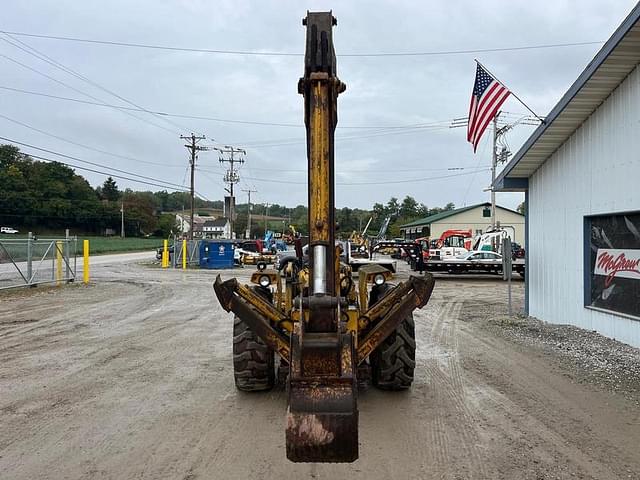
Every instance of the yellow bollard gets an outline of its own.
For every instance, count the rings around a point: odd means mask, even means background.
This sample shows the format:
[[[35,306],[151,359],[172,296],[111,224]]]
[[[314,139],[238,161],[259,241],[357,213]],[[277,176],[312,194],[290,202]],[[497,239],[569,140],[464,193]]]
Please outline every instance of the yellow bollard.
[[[62,265],[63,261],[62,246],[62,241],[56,241],[56,284],[59,285],[62,283]]]
[[[88,285],[89,281],[89,240],[85,239],[83,242],[83,283]]]
[[[184,271],[187,267],[187,241],[185,238],[182,243],[182,268]]]
[[[162,268],[168,268],[169,264],[168,247],[168,240],[165,239],[163,243],[162,264]]]

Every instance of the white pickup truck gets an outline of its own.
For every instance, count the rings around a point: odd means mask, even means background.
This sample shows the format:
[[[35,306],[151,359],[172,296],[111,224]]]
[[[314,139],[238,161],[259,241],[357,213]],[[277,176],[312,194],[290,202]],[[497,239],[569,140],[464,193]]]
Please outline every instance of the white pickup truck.
[[[0,227],[0,234],[17,234],[18,232],[19,231],[11,227]]]

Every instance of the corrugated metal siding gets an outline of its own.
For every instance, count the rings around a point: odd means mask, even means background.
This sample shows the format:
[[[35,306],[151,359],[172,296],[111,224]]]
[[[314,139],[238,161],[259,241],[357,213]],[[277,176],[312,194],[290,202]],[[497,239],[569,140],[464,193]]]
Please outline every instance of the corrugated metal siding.
[[[588,309],[583,306],[583,216],[623,211],[640,210],[640,189],[637,182],[640,177],[640,69],[637,67],[594,113],[529,179],[529,210],[530,233],[528,250],[530,266],[530,315],[552,323],[571,324],[598,332],[640,348],[640,322],[622,317]]]

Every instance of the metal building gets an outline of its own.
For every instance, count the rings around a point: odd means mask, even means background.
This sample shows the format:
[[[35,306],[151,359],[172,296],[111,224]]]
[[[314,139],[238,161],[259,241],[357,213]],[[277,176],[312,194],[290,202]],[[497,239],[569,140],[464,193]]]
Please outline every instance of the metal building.
[[[491,224],[491,204],[487,202],[445,211],[401,225],[400,228],[403,238],[411,240],[422,237],[430,237],[437,240],[443,232],[451,229],[462,230],[471,230],[473,235],[482,234]],[[496,221],[511,233],[512,240],[525,246],[524,229],[524,216],[516,211],[496,205]]]
[[[570,324],[598,332],[640,348],[640,17],[639,3],[602,48],[558,103],[496,179],[495,186],[498,191],[524,191],[527,209],[526,222],[527,249],[526,308],[530,315],[551,323]]]

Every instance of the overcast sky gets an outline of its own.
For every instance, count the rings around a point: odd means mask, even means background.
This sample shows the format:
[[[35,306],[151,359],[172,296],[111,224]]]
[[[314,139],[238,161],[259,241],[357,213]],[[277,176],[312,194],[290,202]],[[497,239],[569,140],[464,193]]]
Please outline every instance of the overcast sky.
[[[410,195],[431,208],[453,202],[459,207],[488,200],[490,141],[489,130],[474,156],[464,128],[447,128],[452,119],[467,116],[477,58],[537,113],[546,115],[602,45],[445,55],[360,57],[344,54],[406,52],[434,52],[606,41],[636,3],[630,0],[438,2],[410,1],[369,2],[200,0],[182,1],[3,0],[0,30],[101,40],[204,49],[261,52],[303,53],[305,31],[300,22],[307,10],[332,10],[339,22],[333,33],[340,78],[348,87],[339,99],[339,127],[336,134],[337,206],[368,208],[391,197]],[[194,132],[207,135],[206,145],[233,145],[247,149],[246,162],[241,168],[239,189],[255,189],[252,200],[293,206],[306,203],[306,169],[302,101],[295,88],[302,73],[303,56],[236,55],[120,47],[0,34],[0,86],[126,107],[131,105],[7,43],[17,39],[114,93],[149,110],[238,121],[290,124],[294,126],[257,125],[168,117],[169,122],[146,113],[135,113],[142,121],[113,108],[71,102],[0,89],[0,136],[175,184],[188,185],[186,173],[188,153],[178,135]],[[223,170],[214,151],[199,154],[196,190],[209,200],[223,199]],[[514,154],[535,127],[518,125],[506,138]],[[512,97],[502,106],[510,122],[529,112]],[[117,158],[65,142],[15,123],[5,117],[67,140],[122,156]],[[523,199],[520,194],[498,194],[498,203],[514,209]],[[387,129],[383,127],[436,123],[440,126],[418,129]],[[77,170],[96,187],[106,176]],[[120,187],[159,189],[118,179]],[[413,183],[385,183],[416,178],[423,179]],[[247,201],[244,193],[237,201]]]

